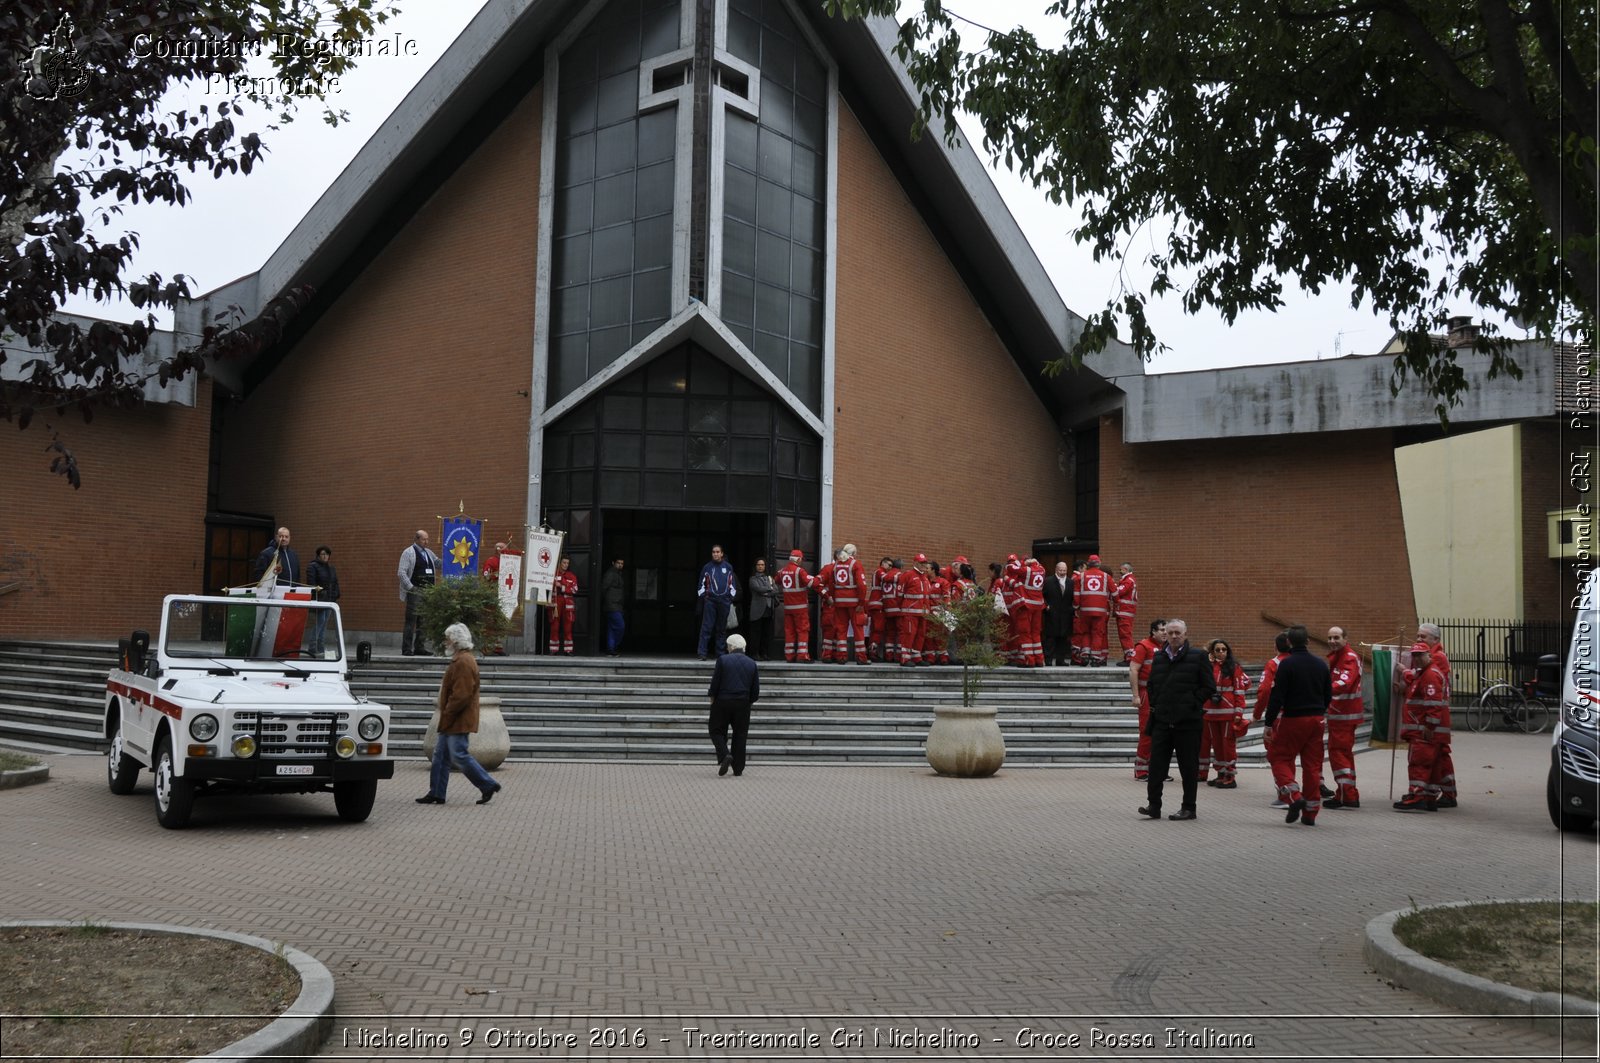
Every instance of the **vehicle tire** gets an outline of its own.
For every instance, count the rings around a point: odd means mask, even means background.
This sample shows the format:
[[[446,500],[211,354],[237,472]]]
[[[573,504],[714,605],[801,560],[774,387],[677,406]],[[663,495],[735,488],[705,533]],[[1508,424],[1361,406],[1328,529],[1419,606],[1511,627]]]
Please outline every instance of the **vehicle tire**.
[[[1587,815],[1565,812],[1561,803],[1560,769],[1552,765],[1547,778],[1547,807],[1553,825],[1564,831],[1579,832],[1587,832],[1592,830],[1595,822],[1593,818]]]
[[[1549,724],[1549,708],[1540,698],[1525,698],[1523,710],[1515,717],[1518,725],[1523,732],[1529,734],[1535,734],[1542,733]]]
[[[127,755],[123,747],[123,730],[119,714],[111,738],[111,744],[107,756],[107,775],[110,792],[117,795],[128,795],[134,790],[140,767],[139,763]]]
[[[166,829],[181,829],[187,826],[190,820],[195,793],[194,782],[188,778],[178,776],[175,771],[175,762],[170,739],[164,735],[158,742],[154,756],[155,803],[158,822]]]
[[[348,822],[364,822],[369,816],[374,805],[377,791],[377,780],[358,780],[334,783],[334,795],[337,812],[341,819]]]
[[[1519,692],[1507,683],[1497,683],[1485,690],[1475,706],[1469,707],[1468,722],[1470,730],[1477,732],[1486,732],[1497,719],[1512,720],[1521,709],[1523,700]]]

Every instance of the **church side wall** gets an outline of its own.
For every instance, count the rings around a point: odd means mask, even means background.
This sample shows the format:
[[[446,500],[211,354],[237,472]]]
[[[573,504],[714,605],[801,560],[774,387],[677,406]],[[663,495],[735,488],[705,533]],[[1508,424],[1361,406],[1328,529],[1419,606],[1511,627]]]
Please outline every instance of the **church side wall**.
[[[203,591],[208,430],[212,389],[209,381],[200,381],[195,407],[152,405],[130,410],[100,410],[89,425],[75,412],[39,414],[29,430],[0,432],[0,468],[5,469],[0,508],[0,588],[18,583],[15,591],[0,595],[0,635],[9,638],[118,638],[139,627],[155,634],[160,624],[160,603],[165,594]],[[78,458],[83,486],[76,491],[49,469],[50,426]]]
[[[920,550],[942,563],[963,552],[985,576],[984,563],[1028,551],[1034,539],[1071,531],[1072,493],[1060,434],[990,324],[849,107],[840,102],[838,141],[834,545],[855,542],[869,570],[883,554],[910,557]]]
[[[346,629],[398,631],[402,618],[395,573],[399,556],[419,528],[428,530],[438,546],[440,515],[453,515],[464,501],[468,515],[485,519],[485,546],[508,535],[521,539],[526,502],[540,157],[541,91],[536,88],[437,191],[253,394],[225,411],[220,505],[227,510],[268,513],[290,528],[304,566],[318,544],[330,545],[340,577]]]

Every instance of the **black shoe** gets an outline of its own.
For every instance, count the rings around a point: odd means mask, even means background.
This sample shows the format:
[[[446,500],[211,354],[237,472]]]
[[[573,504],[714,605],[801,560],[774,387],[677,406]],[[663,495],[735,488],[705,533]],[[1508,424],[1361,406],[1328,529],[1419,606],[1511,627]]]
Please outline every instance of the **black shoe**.
[[[1336,797],[1337,791],[1325,786],[1320,786],[1321,794],[1321,798],[1326,799]]]
[[[1238,788],[1237,780],[1230,780],[1225,782],[1220,782],[1217,784],[1218,788],[1227,789],[1234,789]]]
[[[1359,800],[1348,800],[1341,803],[1338,807],[1348,810],[1358,809],[1360,808],[1360,804]]]
[[[719,757],[718,770],[718,775],[723,776],[727,774],[731,766],[731,759],[727,756]]]
[[[1306,800],[1302,797],[1297,797],[1289,806],[1285,816],[1285,823],[1293,823],[1300,819],[1306,805]]]
[[[1159,805],[1141,807],[1138,810],[1139,814],[1153,820],[1159,820],[1161,817],[1161,809]]]
[[[408,650],[401,650],[401,655],[406,656],[413,656],[415,655],[414,651]]]
[[[696,659],[700,662],[704,662],[708,659],[703,655],[699,655]]]
[[[1214,788],[1222,785],[1222,781],[1219,779],[1208,779],[1205,783],[1206,786]]]
[[[743,773],[742,769],[733,772],[734,777],[741,777]]]
[[[445,804],[445,799],[430,793],[416,799],[416,803],[421,804]]]
[[[1434,802],[1436,809],[1452,809],[1458,807],[1457,799],[1453,797],[1440,797]]]
[[[1197,819],[1196,809],[1184,807],[1167,818],[1172,821],[1192,821]]]
[[[495,783],[488,789],[483,791],[483,796],[475,803],[479,805],[485,805],[489,803],[494,795],[501,791],[503,785]]]
[[[1344,803],[1337,798],[1324,799],[1322,807],[1325,809],[1341,809],[1345,807]]]

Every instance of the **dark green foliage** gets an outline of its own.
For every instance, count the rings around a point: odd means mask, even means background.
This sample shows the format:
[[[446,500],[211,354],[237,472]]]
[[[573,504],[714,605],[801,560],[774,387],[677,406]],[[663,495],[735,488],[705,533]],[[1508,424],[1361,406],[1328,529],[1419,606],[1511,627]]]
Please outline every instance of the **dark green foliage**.
[[[475,652],[480,654],[500,643],[511,630],[511,622],[500,609],[497,584],[477,577],[462,576],[445,579],[425,589],[418,607],[419,616],[425,641],[438,654],[444,653],[444,631],[452,624],[459,622],[466,624],[472,634]]]
[[[955,621],[949,635],[950,653],[962,666],[962,705],[969,708],[975,704],[983,676],[1004,662],[998,647],[1004,642],[1007,626],[1007,618],[995,610],[992,596],[980,593],[942,607]],[[937,612],[928,622],[941,623]]]

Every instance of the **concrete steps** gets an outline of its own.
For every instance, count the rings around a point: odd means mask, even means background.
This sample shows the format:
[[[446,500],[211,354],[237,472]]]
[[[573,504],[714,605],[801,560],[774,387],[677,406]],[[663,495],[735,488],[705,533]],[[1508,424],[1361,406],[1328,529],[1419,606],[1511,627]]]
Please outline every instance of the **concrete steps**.
[[[497,657],[480,661],[484,695],[500,698],[516,759],[699,761],[710,755],[705,729],[710,664],[684,659]],[[960,704],[961,669],[953,666],[916,667],[762,663],[762,692],[750,738],[751,757],[815,762],[922,763],[925,736],[938,705]],[[1122,668],[998,670],[984,677],[979,701],[997,708],[1010,764],[1130,764],[1138,736]],[[0,743],[33,751],[104,749],[100,716],[106,672],[115,663],[115,645],[91,642],[34,643],[0,641]],[[364,665],[351,665],[354,692],[392,706],[392,745],[399,757],[418,756],[445,664],[442,659],[381,656]],[[1240,747],[1241,760],[1263,759],[1258,730]]]

